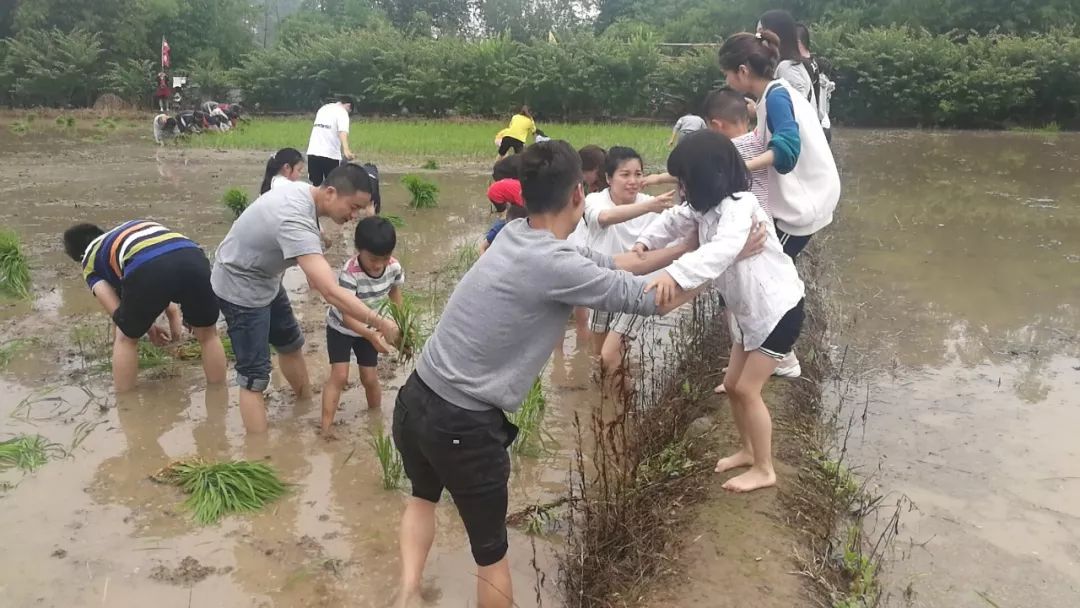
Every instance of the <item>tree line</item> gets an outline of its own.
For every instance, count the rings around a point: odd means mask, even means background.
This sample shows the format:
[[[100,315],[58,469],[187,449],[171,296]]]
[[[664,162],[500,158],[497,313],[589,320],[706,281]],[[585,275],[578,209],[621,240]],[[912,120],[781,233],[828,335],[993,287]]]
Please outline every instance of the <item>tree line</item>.
[[[771,8],[786,8],[811,27],[813,52],[826,58],[839,85],[834,99],[834,118],[839,124],[983,127],[1055,123],[1067,127],[1080,127],[1080,38],[1077,33],[1080,0],[669,0],[662,2],[633,0],[17,0],[0,8],[0,103],[16,106],[86,106],[107,92],[138,105],[148,105],[163,35],[172,49],[173,73],[187,76],[205,98],[219,98],[239,90],[246,105],[264,110],[309,111],[331,94],[352,94],[362,112],[423,115],[498,115],[527,102],[545,118],[577,120],[668,117],[694,107],[722,79],[715,62],[715,46],[671,47],[662,43],[715,43],[734,32],[754,29],[758,15]]]

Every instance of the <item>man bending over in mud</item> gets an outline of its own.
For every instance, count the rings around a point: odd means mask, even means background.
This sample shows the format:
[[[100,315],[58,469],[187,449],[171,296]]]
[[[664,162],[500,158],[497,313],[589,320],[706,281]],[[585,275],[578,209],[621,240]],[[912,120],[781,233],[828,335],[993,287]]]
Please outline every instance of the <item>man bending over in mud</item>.
[[[218,304],[210,285],[210,265],[203,251],[195,242],[155,222],[134,219],[106,232],[94,224],[78,224],[68,229],[63,236],[65,251],[73,260],[81,262],[84,277],[95,297],[116,324],[112,361],[115,390],[119,393],[131,390],[136,384],[138,365],[138,340],[147,333],[153,343],[160,346],[180,338],[182,330],[181,319],[191,327],[200,344],[207,383],[223,383],[226,375],[226,357],[215,326],[219,316]],[[164,311],[170,328],[165,330],[154,323]]]
[[[645,274],[666,266],[697,244],[687,244],[642,254],[624,253],[612,257],[572,246],[565,240],[581,219],[584,207],[581,163],[578,153],[563,140],[534,144],[522,153],[520,176],[529,217],[508,222],[497,240],[465,275],[450,298],[414,372],[399,393],[393,417],[393,437],[413,489],[401,522],[400,545],[403,572],[398,607],[418,606],[422,572],[435,535],[435,508],[444,488],[448,490],[465,526],[478,569],[477,604],[478,608],[507,608],[513,606],[506,523],[510,461],[506,450],[518,433],[503,413],[516,411],[565,331],[566,320],[575,306],[640,315],[661,315],[692,299],[700,290],[681,292],[665,307],[658,307],[653,293],[646,293],[647,281],[630,273]],[[507,273],[506,268],[527,269],[523,272]]]
[[[236,381],[240,388],[239,408],[248,433],[266,432],[267,420],[263,393],[268,386],[271,368],[270,345],[277,351],[282,372],[299,399],[308,397],[310,389],[307,368],[302,352],[304,338],[281,280],[287,267],[298,265],[306,276],[309,286],[343,314],[371,327],[391,344],[397,343],[399,332],[393,321],[382,317],[363,303],[352,291],[339,285],[337,277],[323,255],[318,218],[327,217],[340,225],[360,215],[372,215],[371,177],[360,165],[346,164],[332,170],[319,187],[300,182],[284,182],[257,198],[233,224],[216,253],[211,282],[227,324],[235,355]]]

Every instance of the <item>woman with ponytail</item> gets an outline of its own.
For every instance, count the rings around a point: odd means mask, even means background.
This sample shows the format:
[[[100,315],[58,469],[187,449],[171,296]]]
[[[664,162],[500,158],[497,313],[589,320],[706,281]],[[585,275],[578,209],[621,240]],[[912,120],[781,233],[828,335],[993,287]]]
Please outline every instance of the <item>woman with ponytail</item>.
[[[271,189],[278,180],[296,181],[301,179],[305,164],[303,155],[298,150],[291,148],[282,148],[268,160],[260,190],[260,194],[264,194]]]
[[[656,290],[657,305],[664,305],[676,294],[711,284],[719,290],[732,316],[732,334],[739,337],[732,347],[724,384],[742,443],[740,451],[717,462],[716,473],[749,466],[748,470],[724,482],[724,490],[746,492],[776,484],[776,477],[772,459],[770,414],[761,394],[762,387],[787,353],[791,352],[802,326],[804,286],[790,257],[785,255],[776,230],[759,201],[750,191],[750,173],[733,143],[721,134],[710,131],[697,131],[683,139],[668,158],[668,174],[678,179],[683,198],[689,203],[665,211],[642,232],[633,248],[637,253],[654,250],[684,238],[701,245],[695,251],[685,254],[657,275],[647,290]],[[756,242],[763,240],[763,249],[756,251]]]

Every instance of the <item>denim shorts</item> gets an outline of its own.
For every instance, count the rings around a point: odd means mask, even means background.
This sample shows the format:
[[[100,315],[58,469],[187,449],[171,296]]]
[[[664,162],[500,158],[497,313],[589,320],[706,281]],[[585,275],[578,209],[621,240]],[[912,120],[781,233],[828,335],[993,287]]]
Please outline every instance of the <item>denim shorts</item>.
[[[242,388],[258,392],[264,391],[268,386],[272,367],[270,349],[272,345],[278,353],[287,354],[298,351],[304,344],[304,337],[294,314],[285,289],[281,287],[270,305],[254,308],[240,306],[218,297],[235,356],[236,383]]]

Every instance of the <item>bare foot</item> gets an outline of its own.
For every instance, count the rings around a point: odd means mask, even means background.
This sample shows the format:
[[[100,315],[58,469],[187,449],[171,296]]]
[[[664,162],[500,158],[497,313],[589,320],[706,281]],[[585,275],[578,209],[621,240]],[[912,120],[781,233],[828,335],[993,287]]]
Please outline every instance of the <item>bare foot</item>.
[[[335,432],[331,429],[322,429],[320,432],[320,436],[327,442],[337,441],[338,438]]]
[[[734,492],[741,493],[748,492],[759,489],[774,486],[776,482],[775,471],[766,471],[755,468],[751,469],[729,480],[722,485],[723,489]]]
[[[409,592],[401,591],[398,592],[398,596],[394,603],[395,608],[418,608],[423,605],[423,599],[419,590]]]
[[[726,389],[725,385],[722,383],[720,384],[714,388],[714,393],[717,394],[726,394]]]
[[[718,474],[735,468],[753,465],[753,453],[744,448],[732,455],[718,460],[715,470]]]

